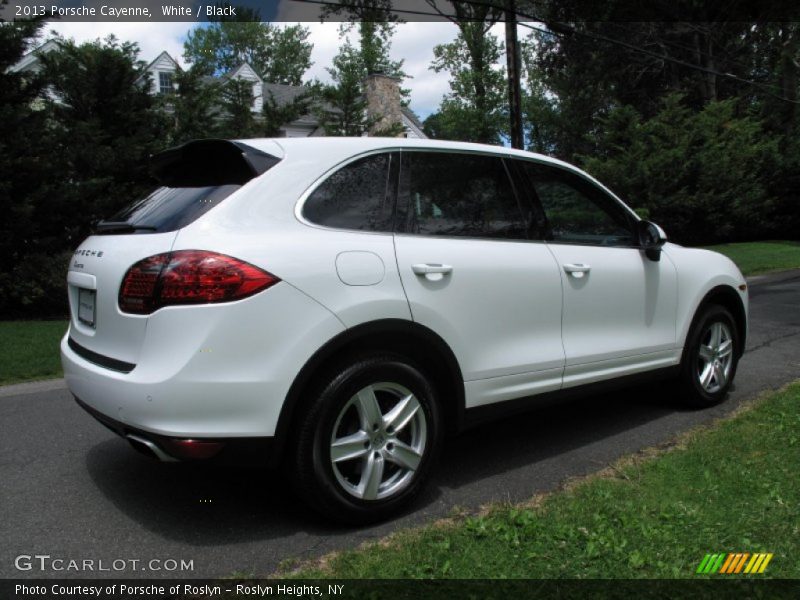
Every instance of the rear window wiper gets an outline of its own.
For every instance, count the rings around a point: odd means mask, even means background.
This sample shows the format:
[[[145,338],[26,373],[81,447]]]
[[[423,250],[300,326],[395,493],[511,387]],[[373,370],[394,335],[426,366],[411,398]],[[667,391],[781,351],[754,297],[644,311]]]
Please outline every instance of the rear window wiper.
[[[133,223],[118,221],[111,221],[101,220],[95,225],[95,233],[129,232],[142,231],[158,231],[157,227],[153,226],[132,224]]]

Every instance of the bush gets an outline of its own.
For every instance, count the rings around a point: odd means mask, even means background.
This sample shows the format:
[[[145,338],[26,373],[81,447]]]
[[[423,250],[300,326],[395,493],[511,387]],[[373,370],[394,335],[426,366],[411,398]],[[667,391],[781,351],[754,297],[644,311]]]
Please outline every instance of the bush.
[[[650,120],[645,120],[631,107],[625,106],[612,110],[602,123],[595,141],[597,155],[578,159],[587,170],[608,185],[636,210],[644,210],[678,242],[690,244],[705,244],[775,235],[775,213],[778,205],[767,187],[768,175],[781,160],[776,141],[764,133],[759,122],[747,116],[737,118],[733,101],[713,102],[697,113],[683,106],[681,95],[666,96],[662,110]]]
[[[34,315],[38,317],[63,317],[68,314],[68,307],[66,287],[66,274],[72,252],[63,252],[54,256],[41,253],[22,256],[10,272],[0,273],[0,315],[2,319],[22,318]]]

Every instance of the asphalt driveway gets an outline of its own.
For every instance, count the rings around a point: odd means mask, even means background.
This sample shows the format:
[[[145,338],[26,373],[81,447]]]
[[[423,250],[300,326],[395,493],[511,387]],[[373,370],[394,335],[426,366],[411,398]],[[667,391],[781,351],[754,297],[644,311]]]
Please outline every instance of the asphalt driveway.
[[[448,515],[457,507],[473,509],[491,501],[520,500],[553,488],[566,479],[595,471],[622,455],[669,440],[675,434],[730,412],[743,400],[800,377],[800,270],[758,278],[751,281],[751,329],[746,354],[740,365],[733,393],[723,405],[701,412],[676,409],[664,393],[647,387],[574,401],[565,406],[542,408],[529,414],[476,429],[450,441],[432,487],[410,513],[389,523],[361,530],[332,527],[306,511],[289,492],[285,481],[277,473],[242,469],[220,469],[156,463],[136,453],[82,411],[59,382],[0,388],[0,565],[0,577],[211,577],[237,573],[268,575],[283,561],[317,556],[336,549],[351,548],[392,531]],[[22,561],[23,572],[14,567],[19,555],[50,555],[49,559]],[[182,562],[191,562],[192,570],[171,570]],[[71,569],[72,559],[82,570]]]

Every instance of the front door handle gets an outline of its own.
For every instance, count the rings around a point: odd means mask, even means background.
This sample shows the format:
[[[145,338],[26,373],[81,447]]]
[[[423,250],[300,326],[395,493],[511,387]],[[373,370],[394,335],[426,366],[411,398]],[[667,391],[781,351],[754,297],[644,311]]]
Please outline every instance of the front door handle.
[[[576,278],[583,278],[586,274],[590,272],[592,266],[585,264],[578,263],[574,264],[564,264],[563,267],[566,272]]]
[[[453,267],[445,264],[431,263],[421,263],[412,265],[412,271],[418,275],[441,274],[448,274],[453,271]]]

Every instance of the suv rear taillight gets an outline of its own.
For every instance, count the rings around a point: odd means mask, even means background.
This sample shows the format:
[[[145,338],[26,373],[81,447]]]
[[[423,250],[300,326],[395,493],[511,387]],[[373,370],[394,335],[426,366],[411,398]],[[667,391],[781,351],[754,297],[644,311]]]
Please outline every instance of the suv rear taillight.
[[[119,295],[119,307],[124,312],[138,314],[149,314],[165,306],[227,302],[241,299],[257,293],[281,281],[277,277],[253,265],[229,256],[202,250],[183,250],[150,256],[136,263],[128,270],[121,284]]]

